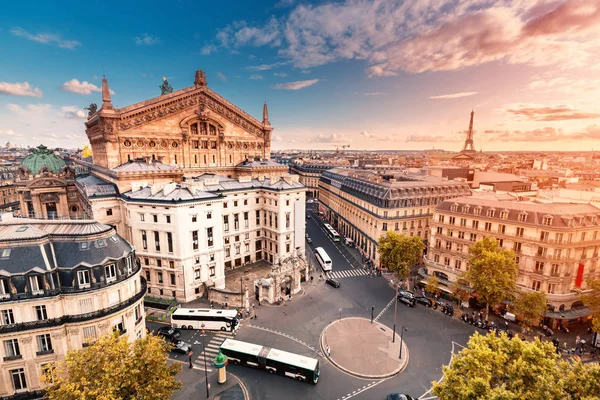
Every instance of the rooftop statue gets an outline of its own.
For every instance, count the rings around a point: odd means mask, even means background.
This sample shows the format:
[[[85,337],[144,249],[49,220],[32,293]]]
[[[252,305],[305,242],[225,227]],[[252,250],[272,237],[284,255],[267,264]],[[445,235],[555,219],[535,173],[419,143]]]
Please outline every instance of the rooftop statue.
[[[172,87],[168,82],[166,77],[163,77],[163,84],[160,86],[159,86],[161,90],[161,95],[169,94],[173,92],[173,88]]]
[[[86,110],[88,110],[88,116],[91,116],[97,112],[97,108],[98,108],[96,103],[91,103],[89,106],[84,108]]]

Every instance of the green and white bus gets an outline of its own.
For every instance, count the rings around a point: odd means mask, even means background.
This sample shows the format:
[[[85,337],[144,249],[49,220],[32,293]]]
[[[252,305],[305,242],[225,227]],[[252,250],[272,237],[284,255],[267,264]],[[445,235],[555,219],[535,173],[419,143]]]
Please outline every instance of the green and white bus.
[[[339,242],[340,240],[340,236],[336,230],[329,224],[324,224],[325,229],[331,238],[334,242]]]
[[[288,377],[314,384],[318,382],[320,370],[319,369],[319,361],[313,358],[299,355],[251,343],[230,339],[226,339],[220,346],[221,352],[226,355],[231,363],[236,364],[253,367],[266,370],[270,373]]]

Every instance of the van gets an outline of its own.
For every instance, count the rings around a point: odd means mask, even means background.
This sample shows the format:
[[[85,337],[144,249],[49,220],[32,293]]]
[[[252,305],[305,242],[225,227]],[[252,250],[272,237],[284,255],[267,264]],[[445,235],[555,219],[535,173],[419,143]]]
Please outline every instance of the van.
[[[503,317],[507,320],[510,321],[514,322],[516,319],[516,315],[510,312],[506,312]]]

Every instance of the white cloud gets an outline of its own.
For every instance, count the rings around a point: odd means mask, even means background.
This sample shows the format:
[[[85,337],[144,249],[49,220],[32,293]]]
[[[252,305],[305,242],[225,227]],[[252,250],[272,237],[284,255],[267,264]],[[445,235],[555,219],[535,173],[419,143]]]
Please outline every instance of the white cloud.
[[[227,80],[227,77],[221,72],[219,72],[215,75],[224,82],[228,81]]]
[[[368,92],[363,94],[366,96],[377,96],[382,95],[385,93],[381,92]]]
[[[64,40],[57,34],[44,33],[32,34],[20,27],[16,27],[11,29],[10,33],[15,36],[20,37],[33,41],[44,44],[56,45],[58,47],[72,50],[76,47],[81,45],[80,41],[72,40]]]
[[[256,75],[251,75],[249,78],[249,79],[254,80],[262,80],[265,78],[261,75],[255,74]]]
[[[277,63],[268,64],[264,64],[246,67],[246,69],[256,71],[262,71],[269,70],[288,64],[288,62],[275,62]]]
[[[202,47],[201,52],[202,55],[209,55],[217,50],[217,47],[213,44],[209,44]]]
[[[272,17],[263,25],[243,21],[232,23],[218,33],[217,40],[224,46],[271,46],[279,48],[278,55],[291,61],[295,67],[304,69],[341,60],[365,60],[369,65],[364,72],[370,77],[395,76],[400,72],[417,73],[428,71],[449,71],[496,61],[537,66],[581,67],[595,63],[595,56],[600,50],[600,14],[598,10],[598,0],[558,1],[499,0],[491,1],[480,0],[396,1],[347,0],[338,2],[324,2],[316,5],[300,4],[279,19]]]
[[[458,93],[446,94],[442,95],[430,96],[429,99],[452,99],[466,97],[472,96],[478,94],[478,92],[462,92]]]
[[[275,142],[282,142],[283,140],[283,138],[279,135],[275,135],[272,137],[272,141]]]
[[[286,73],[275,73],[272,75],[279,77],[286,77],[289,75]]]
[[[10,129],[0,129],[0,137],[22,137],[23,135],[23,134],[15,132],[14,130]]]
[[[18,83],[0,82],[0,94],[6,95],[21,96],[37,97],[39,98],[43,96],[43,92],[38,88],[32,88],[28,82]]]
[[[535,79],[527,85],[527,89],[545,92],[555,92],[571,94],[583,94],[600,91],[600,79],[595,79],[573,78],[565,76],[549,79]]]
[[[37,114],[44,114],[52,108],[51,104],[40,103],[38,104],[30,104],[23,107],[16,104],[8,104],[7,107],[11,113],[23,116],[24,115],[29,115],[33,116]]]
[[[78,106],[63,106],[57,114],[59,116],[63,118],[72,119],[83,119],[87,117],[87,116],[86,112],[82,109],[77,107]]]
[[[366,131],[362,131],[361,130],[360,135],[370,140],[385,141],[392,141],[393,137],[390,135],[383,135],[372,134]]]
[[[73,79],[62,84],[61,90],[79,94],[84,95],[88,95],[94,92],[101,92],[101,87],[98,86],[86,81],[81,82],[77,79]],[[111,89],[109,89],[111,94],[115,94],[115,92]]]
[[[161,41],[159,37],[154,36],[147,34],[149,33],[145,33],[142,35],[134,38],[134,41],[136,45],[143,45],[148,46],[157,44],[161,43]]]
[[[305,88],[313,85],[319,82],[319,79],[314,79],[312,80],[298,81],[274,85],[272,88],[276,89],[293,90],[297,90]]]
[[[319,134],[311,139],[311,142],[322,143],[331,143],[350,142],[351,140],[343,134],[333,133],[328,135],[320,134]]]
[[[309,74],[313,71],[309,70],[303,70],[299,72],[301,72],[301,74]]]

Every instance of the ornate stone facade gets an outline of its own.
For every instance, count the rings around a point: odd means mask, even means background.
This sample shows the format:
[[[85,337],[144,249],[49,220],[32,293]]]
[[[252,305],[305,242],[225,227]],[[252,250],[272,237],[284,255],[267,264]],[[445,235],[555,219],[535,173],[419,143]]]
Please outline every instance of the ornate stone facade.
[[[94,156],[94,164],[104,168],[111,169],[137,158],[148,158],[169,164],[188,172],[196,172],[217,167],[226,170],[248,159],[269,157],[271,128],[266,107],[263,111],[263,122],[259,121],[237,107],[207,87],[204,73],[199,70],[196,74],[193,86],[116,110],[110,102],[110,95],[104,96],[104,92],[108,93],[108,82],[103,79],[103,106],[98,112],[89,115],[86,125],[86,133],[91,143]]]

